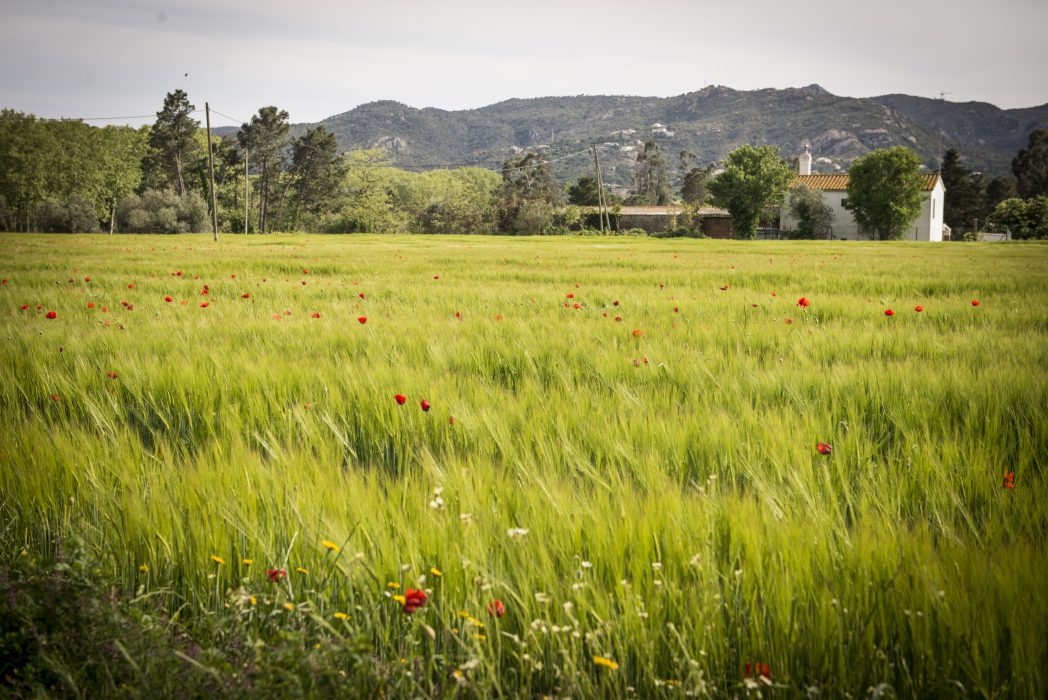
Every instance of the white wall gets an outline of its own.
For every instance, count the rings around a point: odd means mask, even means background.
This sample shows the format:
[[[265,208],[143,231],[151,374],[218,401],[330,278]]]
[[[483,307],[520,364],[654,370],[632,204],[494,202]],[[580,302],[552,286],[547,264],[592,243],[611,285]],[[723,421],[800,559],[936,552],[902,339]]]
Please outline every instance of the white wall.
[[[924,198],[921,207],[921,212],[916,221],[901,237],[905,240],[932,241],[942,241],[944,189],[940,179],[931,192],[921,192]],[[870,236],[860,234],[856,223],[850,211],[842,207],[847,195],[845,191],[822,190],[826,203],[833,213],[832,233],[833,239],[858,240],[868,240]],[[781,227],[788,230],[795,230],[798,222],[790,215],[788,199],[780,211]]]

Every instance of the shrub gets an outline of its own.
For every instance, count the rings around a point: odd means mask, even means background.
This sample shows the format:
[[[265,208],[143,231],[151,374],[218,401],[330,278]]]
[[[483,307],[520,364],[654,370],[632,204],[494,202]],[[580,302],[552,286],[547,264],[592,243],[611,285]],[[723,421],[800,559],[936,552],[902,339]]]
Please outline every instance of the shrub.
[[[171,190],[147,190],[141,195],[131,195],[123,199],[117,207],[117,221],[118,231],[130,233],[162,233],[167,234],[197,232],[208,230],[208,214],[207,207],[202,197],[197,192],[191,192],[182,197]]]
[[[90,233],[99,231],[99,223],[92,204],[86,199],[77,195],[62,199],[50,198],[38,204],[36,208],[36,218],[38,231],[48,233]]]

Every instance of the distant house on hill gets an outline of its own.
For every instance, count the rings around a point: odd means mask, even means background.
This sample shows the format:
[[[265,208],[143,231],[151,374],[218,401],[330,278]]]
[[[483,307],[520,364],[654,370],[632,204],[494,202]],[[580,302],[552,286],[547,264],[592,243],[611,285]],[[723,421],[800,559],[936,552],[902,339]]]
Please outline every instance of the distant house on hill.
[[[685,206],[675,205],[665,206],[622,206],[610,208],[612,227],[620,230],[639,228],[649,233],[667,232],[679,225],[686,211]],[[730,213],[726,210],[708,206],[702,206],[692,212],[701,221],[700,229],[705,236],[713,238],[729,238],[733,236]],[[596,212],[597,207],[582,207],[585,211]]]
[[[835,239],[863,240],[872,238],[869,234],[861,230],[849,210],[842,205],[847,201],[847,188],[850,177],[846,174],[811,174],[811,152],[807,146],[799,159],[799,172],[791,184],[791,189],[803,186],[822,192],[832,212],[831,237]],[[949,227],[943,223],[943,212],[945,188],[939,173],[923,174],[921,214],[904,235],[903,239],[921,241],[936,241],[949,240]],[[789,197],[780,210],[780,225],[783,230],[795,230],[798,222],[791,216],[789,209]]]

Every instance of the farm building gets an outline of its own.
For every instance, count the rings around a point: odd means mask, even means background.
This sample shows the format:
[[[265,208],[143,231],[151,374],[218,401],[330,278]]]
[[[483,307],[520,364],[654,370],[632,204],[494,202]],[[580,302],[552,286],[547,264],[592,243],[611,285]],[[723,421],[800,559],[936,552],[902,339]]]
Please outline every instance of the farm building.
[[[613,226],[620,230],[639,228],[649,233],[666,232],[681,224],[686,211],[685,206],[675,205],[665,206],[621,206],[609,209]],[[701,231],[705,236],[713,238],[729,238],[733,236],[730,213],[726,210],[703,205],[692,212],[692,216],[701,220]],[[597,212],[597,207],[583,207],[588,211]]]
[[[860,229],[851,212],[842,206],[847,199],[848,174],[811,174],[811,150],[806,147],[799,159],[799,171],[791,185],[791,189],[802,186],[822,192],[833,214],[830,234],[832,238],[856,240],[871,238]],[[941,241],[949,238],[949,227],[944,226],[943,213],[945,188],[938,173],[923,174],[923,200],[920,215],[904,235],[904,239],[920,241]],[[794,230],[798,222],[790,215],[788,198],[780,211],[781,229]]]

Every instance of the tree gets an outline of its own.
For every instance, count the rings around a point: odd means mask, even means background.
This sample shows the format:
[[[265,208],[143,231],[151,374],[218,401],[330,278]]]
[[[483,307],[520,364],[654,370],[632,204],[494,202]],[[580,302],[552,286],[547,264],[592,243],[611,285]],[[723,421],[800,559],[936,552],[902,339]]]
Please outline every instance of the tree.
[[[649,139],[638,154],[634,174],[634,185],[631,196],[627,200],[628,204],[649,205],[656,205],[661,206],[669,203],[671,194],[665,159],[662,154],[660,149],[653,139]]]
[[[293,201],[296,206],[296,220],[300,212],[316,217],[334,200],[338,193],[346,172],[344,160],[338,153],[338,145],[335,136],[322,126],[318,126],[309,130],[292,143],[291,171],[294,178],[294,188]]]
[[[177,187],[181,195],[185,195],[187,191],[184,174],[187,164],[199,157],[199,143],[194,137],[199,128],[199,123],[190,116],[195,110],[194,104],[189,103],[187,93],[181,90],[166,94],[162,110],[156,113],[157,119],[150,132],[149,144],[156,151],[157,165],[164,186]]]
[[[106,126],[102,129],[95,129],[93,135],[98,143],[97,158],[99,185],[97,196],[96,209],[100,207],[108,220],[109,234],[114,232],[117,206],[121,199],[129,195],[139,187],[142,177],[141,163],[147,152],[149,130],[135,130],[125,127]]]
[[[903,233],[918,217],[921,209],[923,180],[920,171],[921,159],[916,153],[906,147],[895,147],[876,150],[854,161],[850,170],[846,201],[842,205],[850,211],[861,229],[872,231],[877,240],[901,239]]]
[[[398,230],[401,226],[400,216],[393,206],[392,170],[389,152],[381,148],[367,150],[355,149],[346,154],[346,182],[349,196],[344,200],[339,219],[327,228],[333,232],[390,232]]]
[[[971,228],[976,219],[984,218],[984,184],[981,177],[961,164],[958,152],[954,149],[949,149],[945,154],[941,165],[940,172],[945,190],[943,210],[944,222],[953,229],[959,231],[965,228]]]
[[[555,206],[560,203],[560,191],[552,172],[548,158],[545,154],[528,152],[511,158],[504,162],[502,173],[503,181],[499,198],[499,226],[501,230],[519,233],[539,233],[551,224]]]
[[[725,170],[711,179],[708,184],[713,203],[728,210],[731,214],[733,227],[738,237],[754,238],[761,215],[782,205],[788,188],[794,177],[794,171],[789,164],[781,159],[776,149],[767,145],[756,147],[749,145],[743,145],[729,153],[725,163]]]
[[[696,207],[704,205],[708,195],[708,181],[715,168],[711,165],[705,168],[693,167],[684,174],[680,191],[681,199],[686,203]]]
[[[984,198],[984,206],[981,218],[985,218],[992,213],[998,204],[1003,201],[1017,196],[1017,191],[1015,179],[1009,176],[995,176],[986,183]]]
[[[1048,195],[1043,195],[1027,199],[1012,198],[999,203],[991,217],[991,224],[994,228],[1008,230],[1015,239],[1043,239],[1048,238]]]
[[[587,176],[579,177],[577,182],[569,186],[567,192],[569,204],[583,206],[595,206],[599,204],[599,189],[595,178]]]
[[[824,238],[828,236],[833,220],[833,213],[822,192],[803,185],[793,188],[789,198],[789,208],[792,217],[797,220],[797,233],[804,238]]]
[[[267,230],[267,219],[283,168],[289,128],[288,113],[273,106],[259,108],[258,114],[252,117],[250,123],[243,124],[237,135],[238,142],[242,148],[248,149],[250,163],[259,175],[256,183],[259,211],[258,231],[264,234]]]
[[[1024,198],[1035,197],[1039,195],[1048,195],[1048,129],[1039,129],[1032,132],[1029,137],[1029,143],[1027,149],[1020,149],[1012,162],[1012,170],[1017,182],[1017,189],[1020,196]]]

